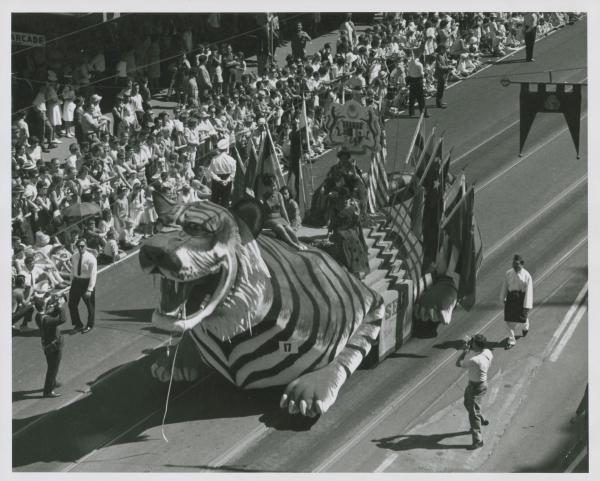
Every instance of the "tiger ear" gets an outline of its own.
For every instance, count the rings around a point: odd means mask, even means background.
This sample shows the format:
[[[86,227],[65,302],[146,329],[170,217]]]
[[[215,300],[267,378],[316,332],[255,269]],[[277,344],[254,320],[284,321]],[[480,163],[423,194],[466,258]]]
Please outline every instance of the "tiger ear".
[[[232,211],[236,220],[242,241],[243,244],[256,239],[262,230],[264,218],[262,207],[258,201],[252,198],[250,198],[241,200],[233,206]]]
[[[162,193],[156,190],[155,189],[152,193],[153,202],[155,210],[162,224],[166,225],[170,225],[174,223],[175,219],[175,214],[177,210],[178,203],[169,198]]]

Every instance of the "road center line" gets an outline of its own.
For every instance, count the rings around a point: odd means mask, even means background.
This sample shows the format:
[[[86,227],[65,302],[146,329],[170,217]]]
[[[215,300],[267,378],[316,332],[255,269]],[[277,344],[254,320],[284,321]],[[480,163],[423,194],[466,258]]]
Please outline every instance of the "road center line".
[[[484,251],[483,257],[484,261],[491,255],[513,238],[530,224],[535,221],[567,196],[579,186],[579,185],[587,180],[587,174],[586,174],[572,184],[565,190],[563,191],[548,204],[534,214],[514,229],[486,251]]]
[[[476,186],[475,191],[477,193],[484,189],[499,178],[505,174],[520,163],[528,158],[553,141],[566,132],[569,129],[565,127],[557,133],[550,138],[522,157],[520,157],[515,161],[504,169],[489,179],[482,185]],[[587,112],[581,116],[581,119],[585,119],[588,114]]]
[[[551,353],[558,341],[563,332],[566,328],[570,321],[576,313],[577,309],[581,305],[584,298],[588,291],[588,284],[587,281],[578,294],[575,300],[567,312],[560,325],[553,336],[549,344],[541,357],[545,358]]]
[[[426,375],[417,382],[409,389],[405,391],[379,412],[372,420],[368,422],[355,433],[354,433],[349,441],[341,445],[333,454],[320,464],[313,469],[312,472],[323,472],[331,466],[363,439],[365,435],[394,411],[400,404],[434,376],[451,360],[455,358],[456,354],[452,353],[445,358]],[[582,245],[588,240],[586,235],[574,246],[549,267],[534,281],[534,285],[539,284],[559,266]],[[486,329],[504,313],[500,310],[475,333],[480,333]]]
[[[558,359],[562,351],[572,336],[575,329],[586,312],[588,307],[584,304],[579,307],[576,315],[561,338],[554,351],[551,355],[549,359],[550,362],[556,362]]]

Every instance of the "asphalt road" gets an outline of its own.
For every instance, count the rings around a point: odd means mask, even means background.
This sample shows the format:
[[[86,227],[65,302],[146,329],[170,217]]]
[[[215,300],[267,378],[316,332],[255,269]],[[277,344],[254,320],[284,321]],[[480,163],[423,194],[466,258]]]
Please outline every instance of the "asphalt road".
[[[484,241],[485,259],[478,279],[478,304],[468,313],[457,308],[451,325],[439,329],[436,339],[413,339],[376,368],[358,370],[345,385],[334,408],[315,422],[283,414],[277,406],[280,389],[241,393],[207,370],[195,386],[174,385],[164,429],[168,444],[160,432],[167,387],[151,381],[146,350],[167,339],[148,326],[157,291],[150,277],[142,275],[134,257],[103,273],[98,284],[98,331],[102,330],[102,343],[90,335],[69,337],[62,370],[64,384],[81,386],[82,392],[56,402],[53,416],[44,415],[52,406],[38,402],[35,391],[41,384],[43,358],[25,359],[18,354],[40,340],[26,337],[13,339],[13,392],[13,434],[13,464],[15,471],[170,471],[403,472],[426,471],[552,472],[564,468],[561,462],[583,430],[569,423],[587,382],[587,298],[576,304],[587,288],[587,107],[582,108],[581,157],[578,161],[562,115],[538,115],[522,156],[518,158],[518,88],[499,86],[503,75],[515,80],[547,80],[547,70],[555,70],[554,80],[583,81],[586,77],[586,21],[581,21],[537,43],[534,63],[522,63],[523,51],[448,90],[448,110],[432,109],[428,125],[445,132],[444,145],[453,148],[453,171],[465,170],[469,181],[476,184],[476,213]],[[492,341],[500,342],[506,334],[498,300],[501,277],[515,251],[523,255],[536,284],[531,334],[509,352],[496,347],[484,409],[492,424],[486,428],[484,449],[474,453],[464,449],[470,442],[467,417],[461,402],[466,377],[454,364],[458,342],[465,334],[481,331]],[[402,158],[417,120],[400,118],[387,123],[389,158]],[[107,372],[105,365],[120,366]]]

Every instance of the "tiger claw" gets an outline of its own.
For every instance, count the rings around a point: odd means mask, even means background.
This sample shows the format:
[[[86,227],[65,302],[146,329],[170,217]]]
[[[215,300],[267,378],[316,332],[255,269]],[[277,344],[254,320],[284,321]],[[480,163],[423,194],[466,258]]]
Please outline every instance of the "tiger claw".
[[[318,416],[319,415],[324,413],[323,405],[323,403],[321,400],[317,400],[315,404],[316,409],[315,410]]]
[[[302,415],[305,416],[307,415],[307,408],[308,406],[306,401],[305,400],[301,400],[299,404],[299,408]]]
[[[280,408],[285,408],[287,404],[287,398],[288,398],[287,394],[283,394],[280,401]]]
[[[298,407],[294,401],[295,400],[292,400],[289,402],[288,409],[289,414],[297,414],[299,411]]]

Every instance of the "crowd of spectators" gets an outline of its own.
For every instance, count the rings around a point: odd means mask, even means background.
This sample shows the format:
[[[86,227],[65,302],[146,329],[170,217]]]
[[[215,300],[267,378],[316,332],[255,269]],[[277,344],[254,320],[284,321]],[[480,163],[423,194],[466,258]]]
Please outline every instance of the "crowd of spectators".
[[[522,15],[515,13],[435,13],[407,14],[393,13],[380,16],[359,33],[349,13],[343,17],[335,44],[326,43],[321,50],[310,49],[310,36],[298,22],[290,38],[292,51],[281,65],[274,61],[275,40],[259,75],[249,67],[245,52],[234,50],[231,43],[206,42],[186,23],[178,31],[160,20],[144,25],[142,34],[129,38],[111,66],[99,43],[67,63],[48,46],[46,60],[29,66],[22,76],[29,75],[30,103],[13,114],[12,139],[12,199],[13,273],[31,286],[43,278],[59,289],[68,281],[70,254],[78,237],[83,236],[102,262],[115,262],[144,237],[153,234],[157,217],[152,204],[152,191],[158,189],[185,202],[210,197],[207,169],[220,141],[227,139],[230,154],[243,166],[268,130],[284,169],[301,155],[315,157],[328,148],[323,124],[326,107],[360,91],[363,103],[377,109],[384,118],[396,115],[407,105],[406,65],[409,49],[424,58],[427,93],[436,92],[433,62],[436,45],[445,44],[454,66],[450,79],[464,78],[482,66],[482,57],[499,56],[522,45]],[[541,15],[539,33],[570,20],[568,14]],[[265,21],[277,41],[277,17],[270,14]],[[54,154],[59,143],[69,143],[67,157]],[[175,108],[155,107],[158,99],[175,102]],[[110,34],[119,37],[117,27]]]

